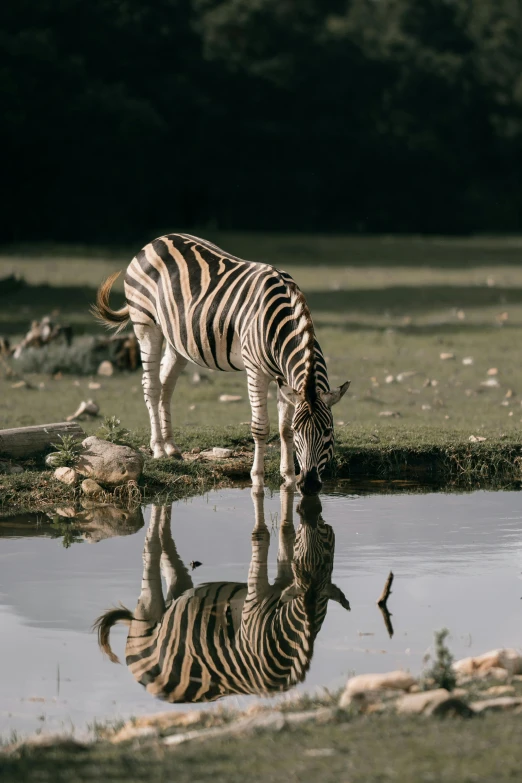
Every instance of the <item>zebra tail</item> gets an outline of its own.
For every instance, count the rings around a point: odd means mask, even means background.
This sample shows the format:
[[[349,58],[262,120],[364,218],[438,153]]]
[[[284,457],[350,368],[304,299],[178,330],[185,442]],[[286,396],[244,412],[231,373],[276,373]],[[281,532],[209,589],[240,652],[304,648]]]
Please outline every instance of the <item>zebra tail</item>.
[[[93,626],[93,630],[96,630],[98,635],[98,643],[101,650],[112,662],[116,663],[120,662],[118,658],[113,652],[110,646],[109,636],[112,626],[118,623],[124,623],[130,626],[131,623],[134,618],[132,613],[122,605],[121,607],[112,609],[106,612],[97,619]]]
[[[111,289],[115,281],[121,273],[118,271],[107,278],[100,286],[97,292],[96,304],[91,307],[91,313],[108,328],[113,328],[117,326],[117,333],[123,329],[129,320],[129,307],[127,303],[122,309],[116,311],[111,308],[109,304],[109,298]]]

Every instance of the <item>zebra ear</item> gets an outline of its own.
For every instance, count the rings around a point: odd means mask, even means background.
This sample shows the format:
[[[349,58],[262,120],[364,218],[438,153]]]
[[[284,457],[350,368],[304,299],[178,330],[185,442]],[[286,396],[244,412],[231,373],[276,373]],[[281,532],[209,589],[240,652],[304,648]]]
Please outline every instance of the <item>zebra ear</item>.
[[[289,602],[300,595],[304,595],[304,589],[300,588],[294,583],[293,583],[283,590],[280,596],[280,603],[285,603]]]
[[[288,403],[295,406],[297,403],[303,399],[301,394],[290,387],[286,383],[283,378],[277,377],[276,381],[277,381],[279,392],[282,398]]]
[[[349,602],[346,598],[343,592],[334,584],[330,583],[327,593],[328,595],[328,599],[338,602],[342,607],[348,611],[352,610],[351,609]]]
[[[336,404],[343,397],[350,385],[351,381],[347,381],[338,388],[328,392],[321,392],[320,394],[322,401],[330,407]]]

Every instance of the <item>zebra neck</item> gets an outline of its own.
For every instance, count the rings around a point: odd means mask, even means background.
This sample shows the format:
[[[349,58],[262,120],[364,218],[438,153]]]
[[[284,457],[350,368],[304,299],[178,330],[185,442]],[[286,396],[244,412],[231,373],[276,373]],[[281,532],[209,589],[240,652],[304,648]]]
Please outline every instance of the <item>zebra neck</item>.
[[[277,357],[277,362],[281,375],[289,387],[300,393],[304,393],[307,388],[312,390],[315,396],[319,391],[329,391],[329,384],[325,359],[318,343],[314,336],[311,346],[296,338],[287,343]]]

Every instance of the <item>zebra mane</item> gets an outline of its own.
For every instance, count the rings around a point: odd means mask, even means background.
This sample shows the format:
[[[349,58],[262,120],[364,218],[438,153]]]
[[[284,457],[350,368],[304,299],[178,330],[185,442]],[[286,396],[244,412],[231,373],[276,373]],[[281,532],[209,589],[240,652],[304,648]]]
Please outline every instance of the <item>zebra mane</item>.
[[[315,357],[315,336],[313,323],[310,312],[305,297],[297,285],[293,280],[287,280],[287,283],[291,297],[295,320],[299,330],[304,336],[304,351],[305,373],[299,389],[295,389],[303,398],[308,405],[310,413],[317,398]]]

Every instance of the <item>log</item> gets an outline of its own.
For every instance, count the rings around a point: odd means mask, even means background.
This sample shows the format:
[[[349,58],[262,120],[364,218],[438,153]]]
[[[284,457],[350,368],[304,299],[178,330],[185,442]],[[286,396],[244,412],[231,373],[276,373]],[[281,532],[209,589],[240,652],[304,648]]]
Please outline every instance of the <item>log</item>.
[[[59,443],[59,435],[72,435],[78,439],[85,440],[86,434],[77,422],[60,422],[43,425],[0,430],[0,455],[15,458],[27,458],[41,454],[48,450],[54,443]]]

